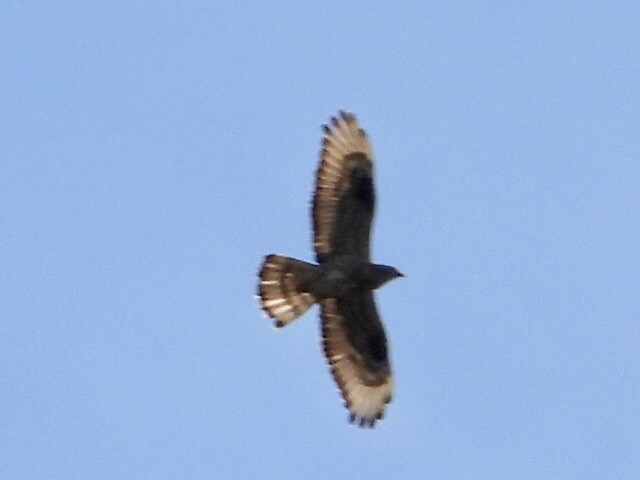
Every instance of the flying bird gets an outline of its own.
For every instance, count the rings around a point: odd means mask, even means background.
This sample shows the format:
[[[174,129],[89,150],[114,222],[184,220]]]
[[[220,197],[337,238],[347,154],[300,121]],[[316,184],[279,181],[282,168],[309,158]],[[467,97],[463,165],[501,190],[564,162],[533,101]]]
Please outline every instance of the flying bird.
[[[350,414],[350,422],[363,427],[373,427],[376,421],[383,417],[385,406],[391,401],[393,390],[393,378],[390,365],[386,334],[375,304],[373,291],[387,282],[403,275],[394,267],[372,263],[370,255],[370,234],[375,204],[372,150],[366,133],[359,125],[353,114],[341,111],[323,129],[324,133],[312,202],[313,242],[317,265],[280,255],[270,254],[265,257],[259,272],[258,295],[261,307],[278,328],[284,327],[300,316],[316,303],[320,306],[321,325],[323,347],[326,358]]]

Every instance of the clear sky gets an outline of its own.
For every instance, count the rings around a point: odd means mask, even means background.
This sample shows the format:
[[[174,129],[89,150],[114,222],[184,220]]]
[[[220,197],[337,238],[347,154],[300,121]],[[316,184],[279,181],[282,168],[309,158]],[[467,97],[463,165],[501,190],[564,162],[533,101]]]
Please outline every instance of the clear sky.
[[[219,479],[251,478],[552,479],[640,479],[640,6],[633,2],[268,2],[160,2],[132,5],[95,2],[2,2],[0,20],[0,477],[4,479]],[[388,332],[397,388],[384,420],[372,432],[351,427],[320,349],[317,309],[282,331],[275,331],[254,300],[257,270],[263,255],[275,251],[311,261],[309,202],[323,123],[340,108],[354,111],[373,139],[379,204],[373,234],[373,260],[398,267],[406,275],[375,294]]]

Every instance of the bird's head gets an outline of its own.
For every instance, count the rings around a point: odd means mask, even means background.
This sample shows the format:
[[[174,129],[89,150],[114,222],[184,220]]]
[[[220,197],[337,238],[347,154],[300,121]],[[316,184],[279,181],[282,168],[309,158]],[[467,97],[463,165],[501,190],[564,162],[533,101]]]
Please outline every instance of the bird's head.
[[[388,282],[392,280],[401,277],[405,276],[393,266],[375,264],[373,269],[374,273],[374,288],[378,288]]]

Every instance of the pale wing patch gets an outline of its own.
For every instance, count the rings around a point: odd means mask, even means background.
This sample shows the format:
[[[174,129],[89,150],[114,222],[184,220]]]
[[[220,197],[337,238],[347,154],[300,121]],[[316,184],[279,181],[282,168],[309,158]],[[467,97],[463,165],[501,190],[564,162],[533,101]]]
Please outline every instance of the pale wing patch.
[[[376,421],[383,417],[386,404],[391,401],[393,392],[393,379],[388,371],[382,375],[378,372],[367,371],[363,358],[353,347],[348,340],[342,317],[339,313],[335,299],[326,299],[321,302],[322,310],[322,331],[324,351],[331,368],[332,373],[345,401],[345,405],[350,413],[350,421],[362,427],[373,427]]]
[[[354,115],[348,112],[340,111],[337,117],[332,117],[330,125],[323,125],[324,133],[320,155],[320,163],[316,178],[316,186],[313,201],[314,245],[316,253],[319,257],[331,253],[331,246],[330,242],[338,203],[341,195],[348,187],[348,172],[351,165],[349,157],[354,154],[363,154],[371,164],[372,170],[372,150],[365,131],[359,125]]]

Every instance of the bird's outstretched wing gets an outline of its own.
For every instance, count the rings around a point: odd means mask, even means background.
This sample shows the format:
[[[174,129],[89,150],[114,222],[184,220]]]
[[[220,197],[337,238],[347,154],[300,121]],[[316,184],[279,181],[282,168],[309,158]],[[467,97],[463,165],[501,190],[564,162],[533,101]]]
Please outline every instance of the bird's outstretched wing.
[[[391,401],[393,390],[393,380],[388,356],[386,336],[376,308],[372,291],[335,299],[326,299],[321,301],[322,334],[324,350],[334,378],[340,389],[351,416],[350,420],[362,426],[372,427],[377,420],[382,418],[386,404]]]
[[[369,260],[369,239],[375,204],[375,195],[373,181],[373,171],[372,152],[366,133],[359,125],[354,115],[341,111],[338,116],[331,119],[330,125],[324,125],[324,132],[312,208],[314,233],[314,244],[317,260],[321,263],[330,256],[341,254],[354,254]]]

